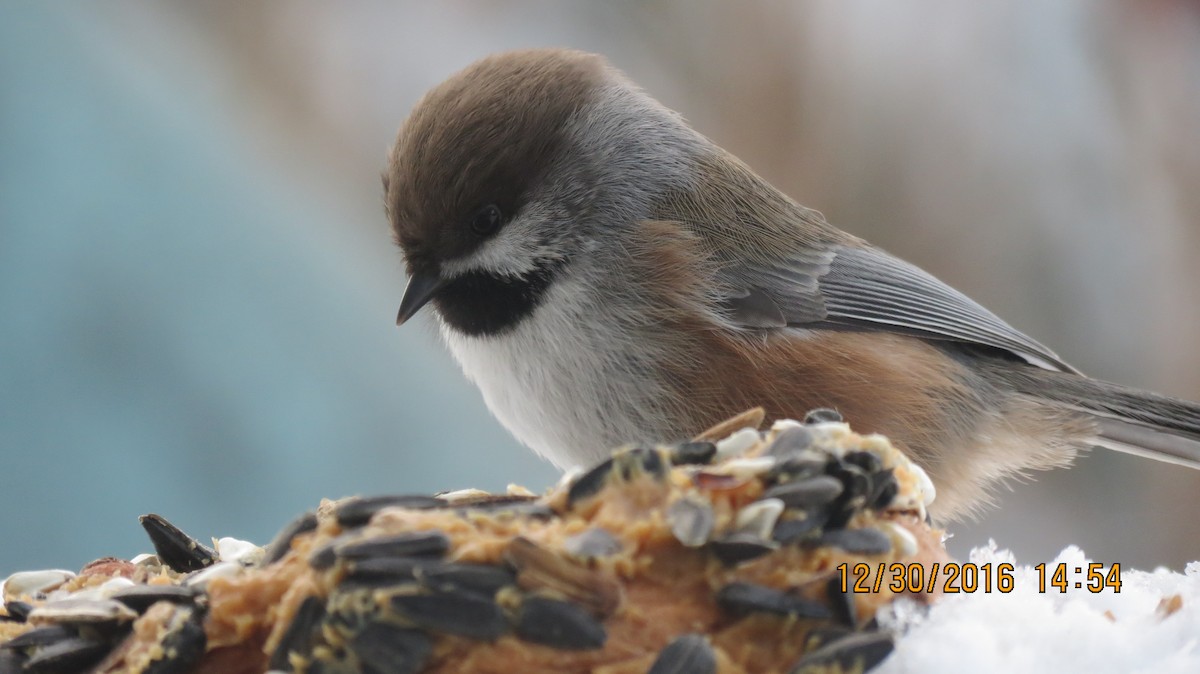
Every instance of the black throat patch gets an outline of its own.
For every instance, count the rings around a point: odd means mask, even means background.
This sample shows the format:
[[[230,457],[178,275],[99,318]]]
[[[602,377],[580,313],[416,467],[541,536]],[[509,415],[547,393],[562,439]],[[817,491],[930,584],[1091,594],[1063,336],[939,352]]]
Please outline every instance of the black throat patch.
[[[436,309],[449,326],[461,333],[470,336],[496,336],[514,328],[538,307],[555,276],[566,265],[566,260],[556,260],[545,263],[523,277],[507,277],[485,272],[471,272],[455,278],[439,291],[433,300]]]

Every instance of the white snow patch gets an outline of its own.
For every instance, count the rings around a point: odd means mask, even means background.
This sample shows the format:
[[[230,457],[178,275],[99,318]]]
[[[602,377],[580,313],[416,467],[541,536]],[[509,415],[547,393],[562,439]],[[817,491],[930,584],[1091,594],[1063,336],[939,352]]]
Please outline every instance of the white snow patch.
[[[1119,593],[1108,586],[1095,594],[1086,588],[1089,558],[1077,546],[1068,547],[1047,565],[1045,592],[1039,591],[1039,574],[1033,565],[1018,565],[1010,551],[998,549],[994,542],[972,551],[970,561],[978,565],[1014,564],[1012,592],[1006,594],[996,591],[946,595],[927,611],[909,601],[901,601],[880,615],[881,623],[898,631],[896,651],[872,673],[879,674],[961,672],[1009,674],[1013,672],[1058,674],[1062,672],[1171,674],[1200,673],[1200,562],[1191,562],[1182,574],[1163,568],[1150,572],[1121,568]],[[1059,563],[1066,565],[1068,588],[1064,594],[1048,582]],[[1160,602],[1173,595],[1181,595],[1182,607],[1167,617],[1159,609]]]

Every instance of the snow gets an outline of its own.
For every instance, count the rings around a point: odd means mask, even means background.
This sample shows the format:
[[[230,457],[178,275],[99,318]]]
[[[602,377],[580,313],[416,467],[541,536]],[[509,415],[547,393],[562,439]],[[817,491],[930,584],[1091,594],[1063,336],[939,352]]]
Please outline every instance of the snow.
[[[1005,594],[997,590],[945,595],[928,610],[905,598],[879,616],[882,623],[900,633],[894,654],[875,670],[878,674],[959,672],[988,673],[1061,673],[1066,672],[1171,674],[1200,672],[1200,561],[1188,564],[1184,574],[1160,568],[1152,572],[1121,568],[1119,593],[1108,586],[1096,594],[1086,589],[1086,571],[1091,560],[1077,547],[1068,547],[1046,566],[1046,592],[1039,592],[1039,575],[1034,566],[1017,564],[1011,553],[991,545],[973,550],[969,560],[978,565],[1013,564],[1013,591]],[[1066,564],[1068,587],[1064,594],[1048,583],[1055,567]],[[1183,603],[1170,615],[1160,604],[1173,595],[1179,595]],[[1084,570],[1083,574],[1072,573],[1077,566]]]

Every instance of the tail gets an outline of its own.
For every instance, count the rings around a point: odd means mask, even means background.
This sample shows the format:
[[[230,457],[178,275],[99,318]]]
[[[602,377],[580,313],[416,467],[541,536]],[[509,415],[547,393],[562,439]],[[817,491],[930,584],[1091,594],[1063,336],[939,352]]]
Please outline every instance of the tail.
[[[1055,403],[1057,407],[1083,412],[1096,422],[1096,444],[1111,449],[1200,470],[1200,404],[1089,378],[1077,374],[1050,371],[1032,367],[1015,367],[1011,365],[986,369],[1012,389],[1035,398]]]

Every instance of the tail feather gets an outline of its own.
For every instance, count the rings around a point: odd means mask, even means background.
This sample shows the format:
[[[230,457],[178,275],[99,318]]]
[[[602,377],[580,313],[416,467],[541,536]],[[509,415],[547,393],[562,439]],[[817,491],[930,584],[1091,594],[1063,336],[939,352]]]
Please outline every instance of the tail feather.
[[[1099,429],[1098,444],[1107,448],[1200,470],[1200,438],[1160,430],[1141,424],[1127,422],[1116,419],[1100,418],[1098,422]]]
[[[987,367],[986,372],[1020,393],[1087,414],[1095,419],[1097,431],[1096,443],[1107,448],[1194,468],[1200,470],[1200,404],[1069,373],[1049,371],[1030,367]]]

